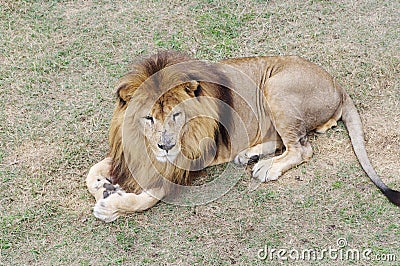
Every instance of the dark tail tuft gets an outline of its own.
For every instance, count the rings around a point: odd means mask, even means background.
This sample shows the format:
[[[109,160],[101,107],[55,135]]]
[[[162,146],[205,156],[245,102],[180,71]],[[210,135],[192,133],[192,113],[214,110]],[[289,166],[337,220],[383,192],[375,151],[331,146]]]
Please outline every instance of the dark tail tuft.
[[[400,192],[398,191],[397,191],[390,189],[385,190],[387,191],[383,191],[383,192],[385,195],[391,202],[400,207]]]

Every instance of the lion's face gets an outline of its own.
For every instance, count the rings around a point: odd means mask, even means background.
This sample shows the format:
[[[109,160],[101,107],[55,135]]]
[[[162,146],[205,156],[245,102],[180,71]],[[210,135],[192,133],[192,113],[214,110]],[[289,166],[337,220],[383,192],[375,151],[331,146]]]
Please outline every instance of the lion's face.
[[[156,159],[160,162],[164,162],[168,161],[173,162],[176,158],[179,153],[180,149],[180,135],[183,127],[185,123],[185,112],[179,108],[174,108],[165,115],[161,115],[160,113],[147,115],[142,118],[142,123],[147,142],[155,156]]]
[[[142,126],[146,141],[146,145],[151,149],[157,161],[164,163],[168,161],[172,163],[174,162],[181,151],[181,139],[185,131],[185,126],[187,122],[187,116],[184,105],[180,104],[186,100],[192,98],[188,90],[188,85],[181,85],[163,94],[154,105],[150,113],[148,114],[144,114],[139,118]]]

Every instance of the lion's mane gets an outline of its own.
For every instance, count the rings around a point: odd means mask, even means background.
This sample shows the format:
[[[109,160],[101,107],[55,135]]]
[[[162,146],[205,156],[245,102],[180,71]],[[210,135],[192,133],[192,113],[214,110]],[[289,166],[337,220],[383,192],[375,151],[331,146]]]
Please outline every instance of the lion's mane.
[[[163,94],[160,84],[171,84],[171,86],[193,80],[198,82],[199,86],[197,90],[192,92],[192,98],[205,96],[220,100],[228,106],[233,107],[231,92],[228,88],[229,80],[219,71],[215,65],[202,62],[176,52],[160,52],[133,65],[132,70],[120,79],[116,89],[117,98],[109,133],[110,155],[112,162],[110,174],[113,184],[118,184],[127,192],[139,193],[144,189],[163,186],[168,193],[172,183],[184,185],[188,185],[191,181],[189,169],[194,166],[178,167],[170,162],[162,163],[158,162],[143,140],[135,114],[144,108],[151,109],[157,100],[156,98]],[[199,113],[211,112],[210,117],[220,117],[225,121],[222,124],[220,119],[212,119],[205,117],[200,117],[193,119],[186,125],[188,128],[181,138],[182,152],[186,157],[192,160],[200,157],[204,159],[197,162],[196,168],[202,167],[201,162],[206,161],[207,154],[217,154],[216,146],[223,145],[230,147],[228,132],[229,128],[230,110],[220,105],[216,105],[209,101],[203,102],[199,100],[198,104],[191,105],[190,109],[184,110],[193,118]],[[217,145],[200,146],[200,142],[205,138],[212,138]],[[185,63],[195,62],[199,67],[194,71],[188,70]],[[168,97],[169,90],[162,97]],[[180,97],[179,93],[173,97]],[[121,135],[124,135],[124,143]]]

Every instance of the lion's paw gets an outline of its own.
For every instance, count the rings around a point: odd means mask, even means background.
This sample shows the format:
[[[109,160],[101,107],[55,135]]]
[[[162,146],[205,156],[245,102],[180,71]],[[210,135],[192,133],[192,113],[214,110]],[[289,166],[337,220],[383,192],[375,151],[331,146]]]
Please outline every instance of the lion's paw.
[[[255,164],[252,170],[252,174],[254,178],[258,179],[259,181],[264,182],[276,180],[281,176],[281,172],[279,171],[275,171],[273,167],[273,158],[266,160],[262,160]]]
[[[98,190],[103,189],[101,188],[105,188],[106,183],[111,185],[111,180],[107,178],[98,176],[97,180],[94,184],[93,182],[93,189]]]
[[[241,152],[235,157],[234,162],[236,164],[241,165],[245,165],[257,162],[259,160],[260,156],[259,154],[251,153],[247,152],[247,150]]]
[[[126,192],[117,184],[118,185],[113,185],[110,183],[104,183],[103,186],[106,189],[103,192],[103,198],[105,199],[111,195],[115,193],[119,193],[117,194],[121,195]]]
[[[113,193],[109,194],[106,198],[101,199],[95,204],[93,212],[94,216],[101,220],[105,222],[111,222],[117,219],[120,215],[118,211],[118,202],[122,200],[123,195],[122,191],[117,193]]]

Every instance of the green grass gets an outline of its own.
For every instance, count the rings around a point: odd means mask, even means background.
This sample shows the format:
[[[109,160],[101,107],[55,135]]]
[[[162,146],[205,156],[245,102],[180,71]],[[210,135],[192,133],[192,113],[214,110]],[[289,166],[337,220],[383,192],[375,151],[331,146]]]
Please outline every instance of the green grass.
[[[310,137],[314,150],[314,157],[310,162],[291,170],[276,182],[265,184],[252,191],[248,190],[250,178],[244,175],[228,194],[204,206],[182,207],[160,203],[148,211],[120,218],[112,224],[103,224],[91,214],[94,201],[86,190],[84,179],[89,168],[108,153],[107,133],[114,103],[114,86],[137,56],[145,56],[164,49],[180,50],[202,59],[214,60],[239,56],[296,54],[316,62],[333,74],[354,99],[364,124],[368,152],[374,165],[387,184],[399,189],[400,126],[400,77],[398,1],[214,1],[41,1],[0,1],[0,265],[232,265],[275,265],[280,262],[260,261],[256,252],[266,245],[273,248],[301,249],[335,247],[338,238],[346,238],[350,248],[371,249],[374,254],[396,254],[397,262],[384,262],[384,266],[399,264],[399,209],[390,204],[371,184],[356,161],[343,124],[324,135]],[[366,261],[297,261],[298,265],[366,265]],[[211,169],[208,181],[219,169]],[[382,262],[367,262],[379,266]]]

